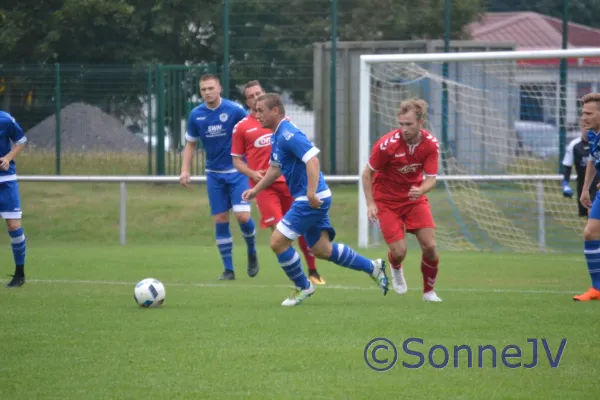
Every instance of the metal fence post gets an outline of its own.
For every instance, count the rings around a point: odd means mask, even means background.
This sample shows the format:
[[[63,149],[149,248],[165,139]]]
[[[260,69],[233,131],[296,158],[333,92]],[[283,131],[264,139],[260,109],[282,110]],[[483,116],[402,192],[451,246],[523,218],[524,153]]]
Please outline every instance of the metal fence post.
[[[55,128],[56,141],[55,145],[56,169],[56,175],[61,175],[61,112],[61,85],[60,81],[61,77],[60,68],[60,64],[55,62],[55,122],[56,130]]]
[[[545,227],[545,220],[544,187],[544,181],[538,181],[536,187],[537,185],[537,203],[538,225],[538,237],[539,247],[540,251],[544,252],[546,248]]]
[[[156,86],[157,105],[156,120],[156,164],[156,175],[165,175],[165,99],[164,76],[164,72],[163,65],[157,65]]]
[[[330,166],[330,174],[336,174],[337,154],[336,142],[337,136],[337,110],[336,105],[337,99],[336,95],[337,85],[337,72],[336,68],[337,64],[337,0],[332,0],[331,15],[331,54],[330,59],[331,63],[330,68],[330,130],[329,134]]]
[[[120,221],[119,225],[120,229],[120,244],[125,246],[126,242],[126,222],[127,196],[126,183],[122,181],[120,184]]]
[[[152,157],[153,155],[152,147],[153,127],[152,109],[153,99],[153,72],[154,66],[151,64],[149,64],[147,74],[147,93],[148,97],[147,108],[147,123],[148,145],[148,175],[152,175],[153,165]]]

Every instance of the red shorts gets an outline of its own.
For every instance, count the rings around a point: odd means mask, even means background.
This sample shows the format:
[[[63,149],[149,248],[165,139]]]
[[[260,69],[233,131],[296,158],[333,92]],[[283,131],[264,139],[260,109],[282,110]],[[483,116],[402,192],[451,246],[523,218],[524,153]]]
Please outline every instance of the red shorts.
[[[279,222],[291,207],[294,201],[285,182],[276,182],[259,193],[256,198],[256,203],[261,216],[260,221],[260,227],[264,228],[272,226]]]
[[[397,204],[381,203],[377,203],[379,225],[385,241],[389,244],[399,240],[404,239],[406,227],[406,232],[413,233],[420,229],[427,228],[435,228],[435,225],[428,200],[409,201]]]

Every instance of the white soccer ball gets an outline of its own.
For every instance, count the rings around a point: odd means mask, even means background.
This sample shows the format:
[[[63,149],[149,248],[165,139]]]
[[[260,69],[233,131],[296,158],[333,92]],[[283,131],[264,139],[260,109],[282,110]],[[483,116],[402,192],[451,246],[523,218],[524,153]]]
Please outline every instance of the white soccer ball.
[[[147,308],[152,308],[159,307],[165,300],[166,293],[164,285],[156,279],[152,278],[146,278],[139,282],[134,289],[134,299],[140,307]]]

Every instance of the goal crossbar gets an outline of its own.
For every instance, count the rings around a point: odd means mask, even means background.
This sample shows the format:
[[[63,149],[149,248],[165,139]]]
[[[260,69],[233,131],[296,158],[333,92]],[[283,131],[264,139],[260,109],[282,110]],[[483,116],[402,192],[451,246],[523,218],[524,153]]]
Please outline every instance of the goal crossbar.
[[[367,64],[395,62],[429,62],[464,61],[521,60],[561,58],[575,58],[600,57],[600,47],[596,48],[584,48],[560,50],[514,51],[465,52],[455,53],[414,53],[392,54],[364,54],[360,56],[360,61]]]

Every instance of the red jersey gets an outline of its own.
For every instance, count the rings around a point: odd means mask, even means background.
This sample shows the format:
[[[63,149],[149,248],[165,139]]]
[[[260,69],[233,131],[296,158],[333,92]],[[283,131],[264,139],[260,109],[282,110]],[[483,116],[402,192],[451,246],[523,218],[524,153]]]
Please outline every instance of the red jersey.
[[[378,140],[373,147],[369,163],[370,168],[375,171],[373,182],[373,192],[374,200],[401,202],[408,200],[408,192],[412,186],[420,186],[424,179],[422,175],[431,176],[438,176],[439,144],[435,137],[425,130],[421,130],[422,136],[420,143],[410,146],[403,138],[400,129],[388,133]]]
[[[231,156],[245,156],[248,167],[256,171],[266,171],[269,167],[269,161],[272,149],[270,139],[272,135],[272,131],[261,126],[260,122],[251,114],[234,125],[233,131]],[[256,183],[253,179],[249,179],[250,187],[254,187]],[[283,175],[275,181],[285,181]]]

